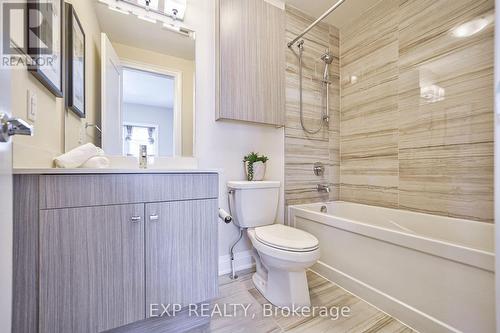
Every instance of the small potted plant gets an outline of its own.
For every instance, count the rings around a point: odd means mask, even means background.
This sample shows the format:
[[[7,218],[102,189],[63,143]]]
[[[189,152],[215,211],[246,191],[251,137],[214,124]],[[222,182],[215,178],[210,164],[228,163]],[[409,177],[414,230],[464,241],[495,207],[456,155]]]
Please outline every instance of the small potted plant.
[[[245,171],[246,177],[248,181],[261,181],[264,179],[266,170],[266,162],[268,161],[268,157],[259,154],[254,152],[252,152],[245,156],[243,161],[245,166]]]

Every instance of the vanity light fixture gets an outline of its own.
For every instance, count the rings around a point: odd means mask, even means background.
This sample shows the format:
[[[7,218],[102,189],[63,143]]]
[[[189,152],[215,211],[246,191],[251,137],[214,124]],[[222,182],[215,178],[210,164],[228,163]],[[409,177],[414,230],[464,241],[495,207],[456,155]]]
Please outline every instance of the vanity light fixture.
[[[172,22],[183,21],[187,5],[185,0],[165,0],[164,12],[159,7],[159,0],[97,0],[102,4],[107,5],[109,9],[124,14],[132,14],[143,20],[153,23],[160,22],[164,24],[169,24]]]
[[[166,14],[171,16],[173,19],[178,20],[183,20],[185,15],[187,4],[186,5],[186,0],[165,0],[165,8],[164,10]]]
[[[137,3],[147,9],[149,9],[158,10],[159,6],[158,2],[160,2],[157,0],[138,0]]]

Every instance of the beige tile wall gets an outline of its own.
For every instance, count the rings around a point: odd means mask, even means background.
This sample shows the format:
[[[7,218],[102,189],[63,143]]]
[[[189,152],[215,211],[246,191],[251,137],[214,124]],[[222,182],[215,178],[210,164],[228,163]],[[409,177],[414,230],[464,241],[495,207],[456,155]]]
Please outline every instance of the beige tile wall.
[[[341,31],[341,152],[340,199],[383,206],[394,207],[488,222],[493,222],[493,46],[494,28],[492,23],[479,33],[466,37],[455,37],[451,31],[459,25],[480,17],[493,20],[494,1],[450,0],[382,0]]]
[[[342,200],[394,207],[398,206],[398,34],[398,0],[383,0],[368,13],[357,18],[345,29],[341,31],[341,153],[341,196]]]
[[[318,128],[320,123],[322,108],[325,102],[321,80],[325,64],[319,59],[328,47],[334,55],[335,59],[330,68],[330,72],[332,84],[330,90],[330,114],[332,119],[330,127],[326,127],[317,134],[310,135],[303,131],[300,125],[299,110],[299,82],[298,51],[296,47],[286,51],[286,111],[285,134],[285,199],[287,205],[332,200],[338,200],[339,184],[339,132],[340,128],[339,113],[340,106],[339,47],[338,29],[326,24],[320,24],[304,37],[303,101],[305,121],[306,126],[310,129]],[[286,35],[287,41],[291,40],[310,24],[314,19],[291,7],[287,7],[286,14]],[[318,177],[313,174],[313,162],[323,162],[326,169],[324,177]],[[316,191],[317,183],[332,183],[332,194],[321,194]]]

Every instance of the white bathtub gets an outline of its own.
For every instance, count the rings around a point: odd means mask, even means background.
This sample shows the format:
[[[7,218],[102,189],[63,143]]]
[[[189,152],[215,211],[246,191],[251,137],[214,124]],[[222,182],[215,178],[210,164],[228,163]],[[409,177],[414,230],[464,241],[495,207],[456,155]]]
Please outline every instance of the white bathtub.
[[[334,282],[422,333],[433,332],[460,332],[483,333],[495,332],[494,265],[494,228],[492,224],[345,202],[332,202],[320,204],[289,206],[289,221],[291,225],[311,233],[320,240],[321,259],[312,269]],[[321,206],[327,207],[327,213],[321,213]]]

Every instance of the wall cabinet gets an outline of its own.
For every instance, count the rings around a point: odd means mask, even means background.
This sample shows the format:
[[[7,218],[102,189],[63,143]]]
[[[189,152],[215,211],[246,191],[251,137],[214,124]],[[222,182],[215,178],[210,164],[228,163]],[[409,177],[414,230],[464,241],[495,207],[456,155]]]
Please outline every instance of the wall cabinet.
[[[180,304],[184,306],[209,300],[217,296],[217,234],[218,174],[141,174],[133,175],[15,175],[14,263],[14,303],[13,332],[86,332],[100,332],[149,318],[150,304]]]
[[[263,0],[219,0],[217,5],[218,29],[217,37],[218,63],[217,75],[218,79],[218,92],[217,119],[224,119],[237,120],[279,126],[284,126],[285,108],[285,14],[284,10]]]

